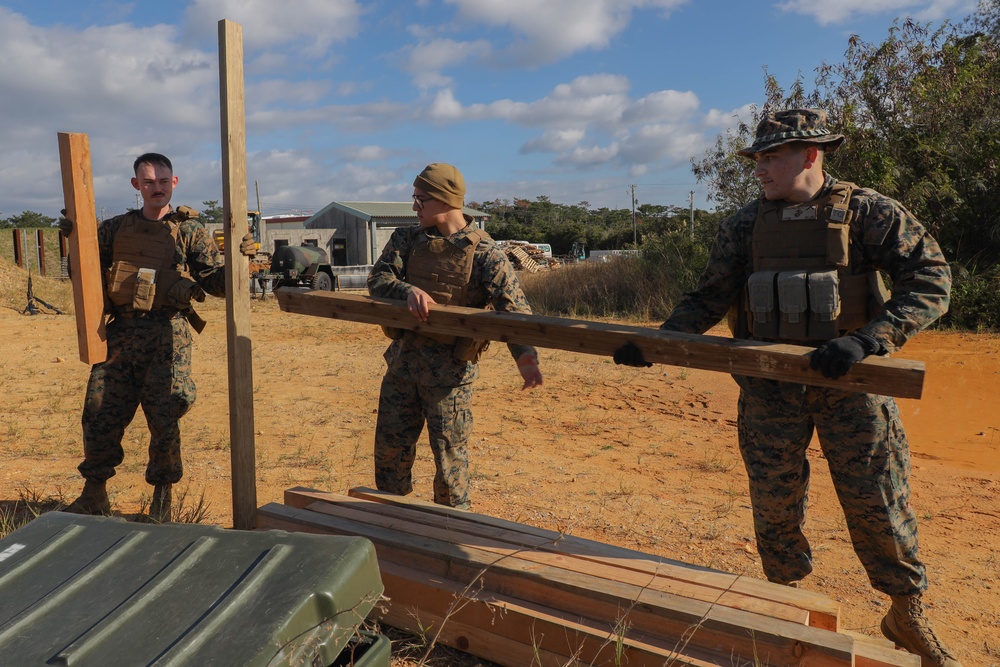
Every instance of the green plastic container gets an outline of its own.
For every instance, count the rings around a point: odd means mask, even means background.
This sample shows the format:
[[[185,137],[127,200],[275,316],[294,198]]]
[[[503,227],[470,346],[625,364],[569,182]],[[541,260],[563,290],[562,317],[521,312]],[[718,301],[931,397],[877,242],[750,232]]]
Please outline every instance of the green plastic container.
[[[356,630],[383,593],[374,546],[364,538],[267,531],[239,531],[189,524],[144,525],[118,519],[53,512],[42,515],[0,541],[0,663],[19,666],[189,666],[252,667],[356,665],[379,667],[389,664],[388,641]]]

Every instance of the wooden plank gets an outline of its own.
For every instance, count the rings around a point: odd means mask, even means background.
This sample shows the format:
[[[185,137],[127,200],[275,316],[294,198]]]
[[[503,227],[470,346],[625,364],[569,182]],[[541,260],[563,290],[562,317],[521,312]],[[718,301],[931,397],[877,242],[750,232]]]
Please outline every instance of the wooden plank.
[[[626,628],[615,631],[612,619],[600,627],[579,616],[464,586],[459,583],[435,577],[427,577],[424,572],[393,563],[385,563],[380,570],[388,602],[382,603],[382,618],[395,627],[401,622],[407,624],[403,629],[425,633],[430,638],[456,621],[467,627],[489,630],[491,635],[554,657],[560,667],[572,658],[588,665],[613,665],[626,664],[632,667],[662,667],[665,663],[701,667],[712,664],[709,659],[729,656],[704,654],[699,657],[688,655],[674,643],[643,642],[628,637]],[[447,645],[510,667],[524,667],[524,651],[519,649],[515,655],[497,651],[497,641],[481,644],[477,635],[454,633],[446,638]],[[428,623],[428,614],[437,622]]]
[[[635,343],[648,361],[708,370],[839,389],[908,398],[920,398],[925,367],[922,362],[881,357],[869,357],[851,367],[850,371],[839,379],[826,378],[809,367],[811,347],[662,331],[650,328],[432,304],[427,323],[415,319],[403,301],[285,287],[275,290],[280,308],[287,312],[388,326],[422,332],[517,343],[611,357],[618,347],[627,342]]]
[[[223,202],[226,286],[227,333],[233,512],[233,526],[237,529],[252,529],[256,513],[255,449],[252,356],[252,341],[250,333],[249,259],[239,251],[239,240],[248,232],[242,29],[239,24],[223,19],[219,23],[220,83],[223,171]]]
[[[875,637],[844,629],[843,633],[855,639],[855,667],[920,667],[921,663],[920,657],[903,650],[897,650],[894,643],[881,637]]]
[[[41,229],[36,229],[36,248],[37,258],[38,274],[41,276],[47,276],[46,260],[46,256],[44,240],[44,231]]]
[[[329,494],[317,501],[314,494],[286,491],[284,501],[286,505],[337,515],[326,508],[343,507],[376,514],[369,520],[373,523],[411,534],[421,534],[449,541],[461,547],[469,546],[500,555],[515,555],[528,561],[544,564],[603,579],[635,585],[640,588],[747,611],[807,626],[810,613],[796,607],[757,597],[744,595],[727,590],[704,586],[681,579],[662,576],[657,572],[643,572],[619,567],[599,561],[577,558],[570,551],[556,552],[548,549],[550,542],[543,538],[534,538],[480,525],[463,528],[462,522],[452,522],[448,525],[419,521],[419,514],[432,518],[430,514],[415,512],[401,513],[399,509],[388,505],[341,496],[331,499]]]
[[[602,581],[595,587],[595,578],[509,556],[499,556],[474,548],[460,547],[424,536],[411,536],[363,521],[354,520],[270,503],[258,510],[258,525],[310,532],[363,536],[373,542],[380,560],[403,564],[446,578],[465,583],[480,579],[486,589],[523,600],[562,609],[584,610],[595,620],[621,617],[639,634],[671,639],[689,638],[688,646],[711,651],[723,650],[749,659],[762,654],[772,665],[853,665],[853,639],[840,634],[673,596],[611,581]]]
[[[809,611],[809,626],[834,631],[839,629],[840,604],[825,595],[689,564],[619,547],[463,510],[452,508],[413,498],[395,495],[357,486],[349,491],[349,496],[429,514],[431,523],[455,530],[461,530],[460,523],[472,523],[517,532],[542,540],[542,546],[537,547],[659,576],[668,577],[794,606]],[[333,494],[297,487],[286,491],[284,503],[289,504],[289,494],[309,494],[307,498],[319,500],[340,497]]]
[[[17,228],[12,229],[12,239],[14,255],[14,262],[17,267],[22,269],[26,268],[26,264],[24,254],[24,246],[22,229]]]
[[[64,206],[68,218],[74,222],[74,229],[68,236],[70,271],[73,293],[80,360],[88,364],[102,363],[107,357],[104,292],[97,237],[97,220],[91,168],[89,138],[87,134],[59,132],[58,138],[64,197]]]

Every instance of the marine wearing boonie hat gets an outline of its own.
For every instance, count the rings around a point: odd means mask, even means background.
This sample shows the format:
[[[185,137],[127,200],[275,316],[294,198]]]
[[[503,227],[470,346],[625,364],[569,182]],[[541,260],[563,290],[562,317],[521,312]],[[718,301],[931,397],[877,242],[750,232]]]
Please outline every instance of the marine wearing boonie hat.
[[[434,198],[457,209],[463,208],[466,189],[464,178],[458,168],[446,163],[433,163],[426,166],[424,170],[414,179],[413,186],[423,191]]]
[[[802,142],[824,144],[825,152],[832,153],[845,141],[844,135],[832,133],[827,127],[827,116],[825,110],[817,109],[801,108],[780,111],[766,114],[758,124],[754,144],[737,152],[740,156],[752,158],[755,154],[773,149],[781,145],[792,142]]]

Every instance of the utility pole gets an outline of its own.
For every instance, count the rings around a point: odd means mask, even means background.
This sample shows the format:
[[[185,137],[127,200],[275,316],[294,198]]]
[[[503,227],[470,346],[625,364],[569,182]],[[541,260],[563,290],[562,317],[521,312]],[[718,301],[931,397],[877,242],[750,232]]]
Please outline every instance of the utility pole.
[[[689,195],[690,205],[690,218],[689,223],[690,237],[693,242],[695,234],[694,225],[694,191],[690,191]]]
[[[636,185],[632,184],[630,187],[631,192],[632,212],[633,240],[633,245],[637,247],[637,234],[636,219],[635,208],[636,204],[635,191]]]

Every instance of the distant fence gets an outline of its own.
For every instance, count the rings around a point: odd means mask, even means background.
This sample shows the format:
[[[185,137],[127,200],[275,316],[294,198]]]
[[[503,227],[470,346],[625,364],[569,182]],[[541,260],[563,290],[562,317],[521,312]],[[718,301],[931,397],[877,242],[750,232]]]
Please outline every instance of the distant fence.
[[[68,278],[68,248],[65,238],[60,235],[58,229],[27,228],[29,229],[13,228],[9,237],[5,235],[0,243],[0,253],[6,257],[10,257],[16,266],[23,269],[36,272],[38,275]]]

